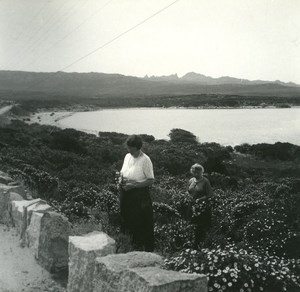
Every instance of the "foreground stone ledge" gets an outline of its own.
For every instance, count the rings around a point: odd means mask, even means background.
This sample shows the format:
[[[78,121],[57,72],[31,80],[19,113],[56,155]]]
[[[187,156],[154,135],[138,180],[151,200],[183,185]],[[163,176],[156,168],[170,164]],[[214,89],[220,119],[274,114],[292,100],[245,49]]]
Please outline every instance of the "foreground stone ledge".
[[[94,275],[94,292],[106,291],[113,292],[123,292],[127,291],[144,292],[179,292],[183,291],[196,292],[207,292],[207,279],[205,275],[187,274],[162,269],[163,261],[161,257],[153,253],[137,252],[132,253],[111,255],[96,259],[96,267]]]
[[[68,238],[70,234],[71,227],[69,222],[67,218],[56,212],[50,211],[51,212],[46,211],[41,219],[40,226],[40,231],[38,251],[38,263],[46,269],[51,272],[60,272],[68,269]]]
[[[183,273],[172,271],[165,270],[154,267],[148,267],[144,268],[135,268],[130,270],[131,274],[129,272],[127,279],[122,277],[120,285],[125,289],[119,291],[133,291],[137,291],[170,292],[168,291],[176,292],[180,292],[184,291],[191,292],[207,292],[207,279],[206,275],[190,274]],[[131,281],[133,277],[136,281]]]
[[[115,241],[106,234],[102,232],[94,232],[90,233],[83,236],[69,236],[69,269],[68,288],[68,292],[93,291],[93,280],[95,265],[95,261],[96,257],[102,257],[111,254],[115,253],[116,247]]]

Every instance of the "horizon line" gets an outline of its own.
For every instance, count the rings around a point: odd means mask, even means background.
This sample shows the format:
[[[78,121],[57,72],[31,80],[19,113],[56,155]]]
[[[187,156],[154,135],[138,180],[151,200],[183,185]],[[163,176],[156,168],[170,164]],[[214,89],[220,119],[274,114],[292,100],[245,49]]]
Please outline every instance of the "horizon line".
[[[128,75],[120,73],[110,73],[93,71],[85,72],[80,72],[74,71],[70,72],[62,71],[30,71],[22,70],[2,69],[0,72],[15,72],[45,74],[55,74],[59,73],[72,74],[97,74],[116,75],[120,75],[128,77],[133,77],[143,79],[151,79],[152,77],[157,78],[169,77],[174,76],[176,75],[178,79],[180,79],[190,73],[192,73],[206,77],[214,79],[227,78],[231,78],[243,81],[248,81],[253,82],[257,81],[275,83],[280,82],[286,84],[292,84],[298,86],[300,86],[300,82],[299,84],[293,81],[281,81],[280,79],[272,80],[254,79],[250,79],[235,77],[227,75],[223,75],[218,77],[214,77],[193,71],[190,71],[184,74],[179,77],[178,73],[175,73],[167,75],[152,75],[146,74],[142,76],[130,75]]]

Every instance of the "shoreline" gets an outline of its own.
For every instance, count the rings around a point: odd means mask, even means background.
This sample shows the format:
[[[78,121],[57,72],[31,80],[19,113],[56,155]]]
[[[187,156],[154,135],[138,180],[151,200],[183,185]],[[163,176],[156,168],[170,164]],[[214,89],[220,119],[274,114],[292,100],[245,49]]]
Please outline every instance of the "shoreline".
[[[171,109],[197,109],[201,110],[224,109],[228,109],[226,110],[233,109],[269,109],[283,109],[300,108],[300,105],[285,107],[278,107],[270,105],[271,106],[250,106],[228,107],[215,106],[195,107],[174,106],[166,107],[130,107],[121,107],[123,106],[115,107],[104,107],[75,105],[73,106],[69,106],[65,108],[63,107],[45,109],[45,108],[40,109],[30,115],[31,116],[33,116],[37,114],[48,112],[53,112],[57,113],[62,112],[69,113],[86,112],[106,110],[114,110],[137,109],[143,109],[141,110],[148,109],[164,110]]]
[[[63,129],[64,128],[61,124],[60,121],[72,116],[77,113],[95,112],[99,111],[110,110],[171,110],[178,109],[181,110],[214,110],[212,109],[221,110],[235,110],[246,109],[250,110],[255,109],[285,109],[300,108],[300,106],[295,106],[288,108],[281,108],[272,106],[264,107],[255,107],[251,106],[243,107],[113,107],[109,108],[107,107],[103,108],[99,108],[95,107],[88,110],[74,106],[74,108],[66,110],[60,108],[49,110],[43,109],[34,113],[32,113],[28,116],[24,116],[19,118],[25,120],[29,124],[37,123],[43,125],[55,126]]]
[[[64,119],[71,117],[76,114],[94,112],[99,112],[100,116],[102,111],[110,111],[112,115],[118,115],[118,112],[113,113],[113,111],[125,110],[137,111],[150,110],[151,115],[151,110],[155,111],[168,110],[174,110],[178,109],[181,110],[186,109],[191,110],[192,108],[161,108],[156,107],[148,108],[150,107],[130,108],[117,108],[93,108],[93,110],[87,111],[78,110],[78,108],[74,109],[74,111],[70,111],[70,107],[68,111],[63,111],[61,108],[57,111],[44,111],[36,112],[32,114],[28,117],[23,117],[23,121],[29,124],[38,123],[36,124],[51,126],[56,127],[62,129],[70,128],[70,126],[65,126],[69,123],[63,123]],[[123,133],[125,134],[124,130],[99,130],[94,127],[90,129],[85,128],[85,124],[84,122],[80,124],[80,127],[74,128],[76,130],[95,135],[102,131],[114,132]],[[238,108],[246,111],[239,114],[247,114],[247,110],[249,110],[249,115],[251,110],[259,110],[263,114],[263,109],[270,110],[268,111],[277,109],[281,110],[280,113],[284,115],[289,114],[289,112],[283,112],[284,108],[280,108],[270,107],[266,108],[249,107],[245,108]],[[224,146],[233,146],[240,145],[246,143],[251,145],[253,144],[264,143],[262,142],[248,142],[245,140],[244,142],[234,141],[224,143],[214,141]],[[285,142],[297,145],[300,143],[290,142],[292,141],[278,139],[277,142]],[[169,140],[167,137],[157,137],[153,134],[157,139]],[[277,141],[269,141],[266,138],[265,143],[273,144]],[[298,110],[300,107],[294,107],[292,108],[288,108],[288,110]],[[228,108],[216,108],[221,110],[224,109],[230,109]],[[210,140],[205,140],[201,142],[207,141],[209,143]],[[194,108],[193,109],[197,110],[199,108]],[[110,115],[110,113],[108,112],[106,114]],[[229,108],[232,109],[237,109],[235,108]],[[213,114],[213,111],[210,112]]]

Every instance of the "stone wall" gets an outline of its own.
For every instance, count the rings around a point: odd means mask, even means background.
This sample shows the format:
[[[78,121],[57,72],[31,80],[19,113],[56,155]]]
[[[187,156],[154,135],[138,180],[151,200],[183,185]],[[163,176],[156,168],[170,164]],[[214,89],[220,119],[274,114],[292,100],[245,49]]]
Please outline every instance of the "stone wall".
[[[33,255],[44,268],[51,272],[59,272],[68,268],[68,292],[123,292],[127,291],[154,292],[176,292],[187,291],[207,292],[207,279],[206,275],[188,274],[164,270],[162,257],[154,253],[142,252],[134,252],[123,254],[115,254],[116,246],[115,241],[105,233],[96,231],[82,236],[71,236],[71,225],[65,217],[58,213],[53,211],[47,203],[40,199],[26,200],[24,189],[4,173],[0,172],[0,223],[15,227],[20,235],[20,244],[33,249]]]
[[[0,172],[0,223],[15,227],[20,236],[20,244],[24,247],[30,247],[33,251],[33,255],[44,268],[51,272],[57,272],[68,269],[69,254],[68,253],[68,243],[71,228],[67,218],[52,210],[51,206],[41,199],[35,199],[27,200],[26,198],[32,196],[27,196],[25,190],[22,186],[17,184],[6,174]]]

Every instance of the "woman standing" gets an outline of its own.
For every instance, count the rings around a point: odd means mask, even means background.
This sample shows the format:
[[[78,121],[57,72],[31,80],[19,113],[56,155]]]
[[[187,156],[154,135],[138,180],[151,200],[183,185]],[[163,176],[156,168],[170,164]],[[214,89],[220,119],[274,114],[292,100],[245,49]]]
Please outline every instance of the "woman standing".
[[[188,216],[191,221],[191,223],[195,225],[195,229],[194,236],[195,234],[194,244],[194,248],[197,249],[199,245],[204,239],[207,232],[211,226],[212,212],[210,204],[209,199],[212,195],[212,189],[209,180],[203,176],[204,170],[203,166],[197,163],[191,166],[190,172],[193,176],[188,183],[188,191],[191,196],[191,201],[188,210]]]
[[[153,165],[149,157],[141,151],[142,145],[142,140],[140,136],[136,135],[130,135],[126,141],[127,149],[129,153],[125,156],[122,168],[120,172],[119,186],[120,192],[120,210],[123,221],[123,231],[129,234],[132,238],[132,242],[135,249],[148,251],[150,252],[154,250],[154,235],[153,216],[152,201],[150,195],[149,186],[153,185],[154,179]]]

